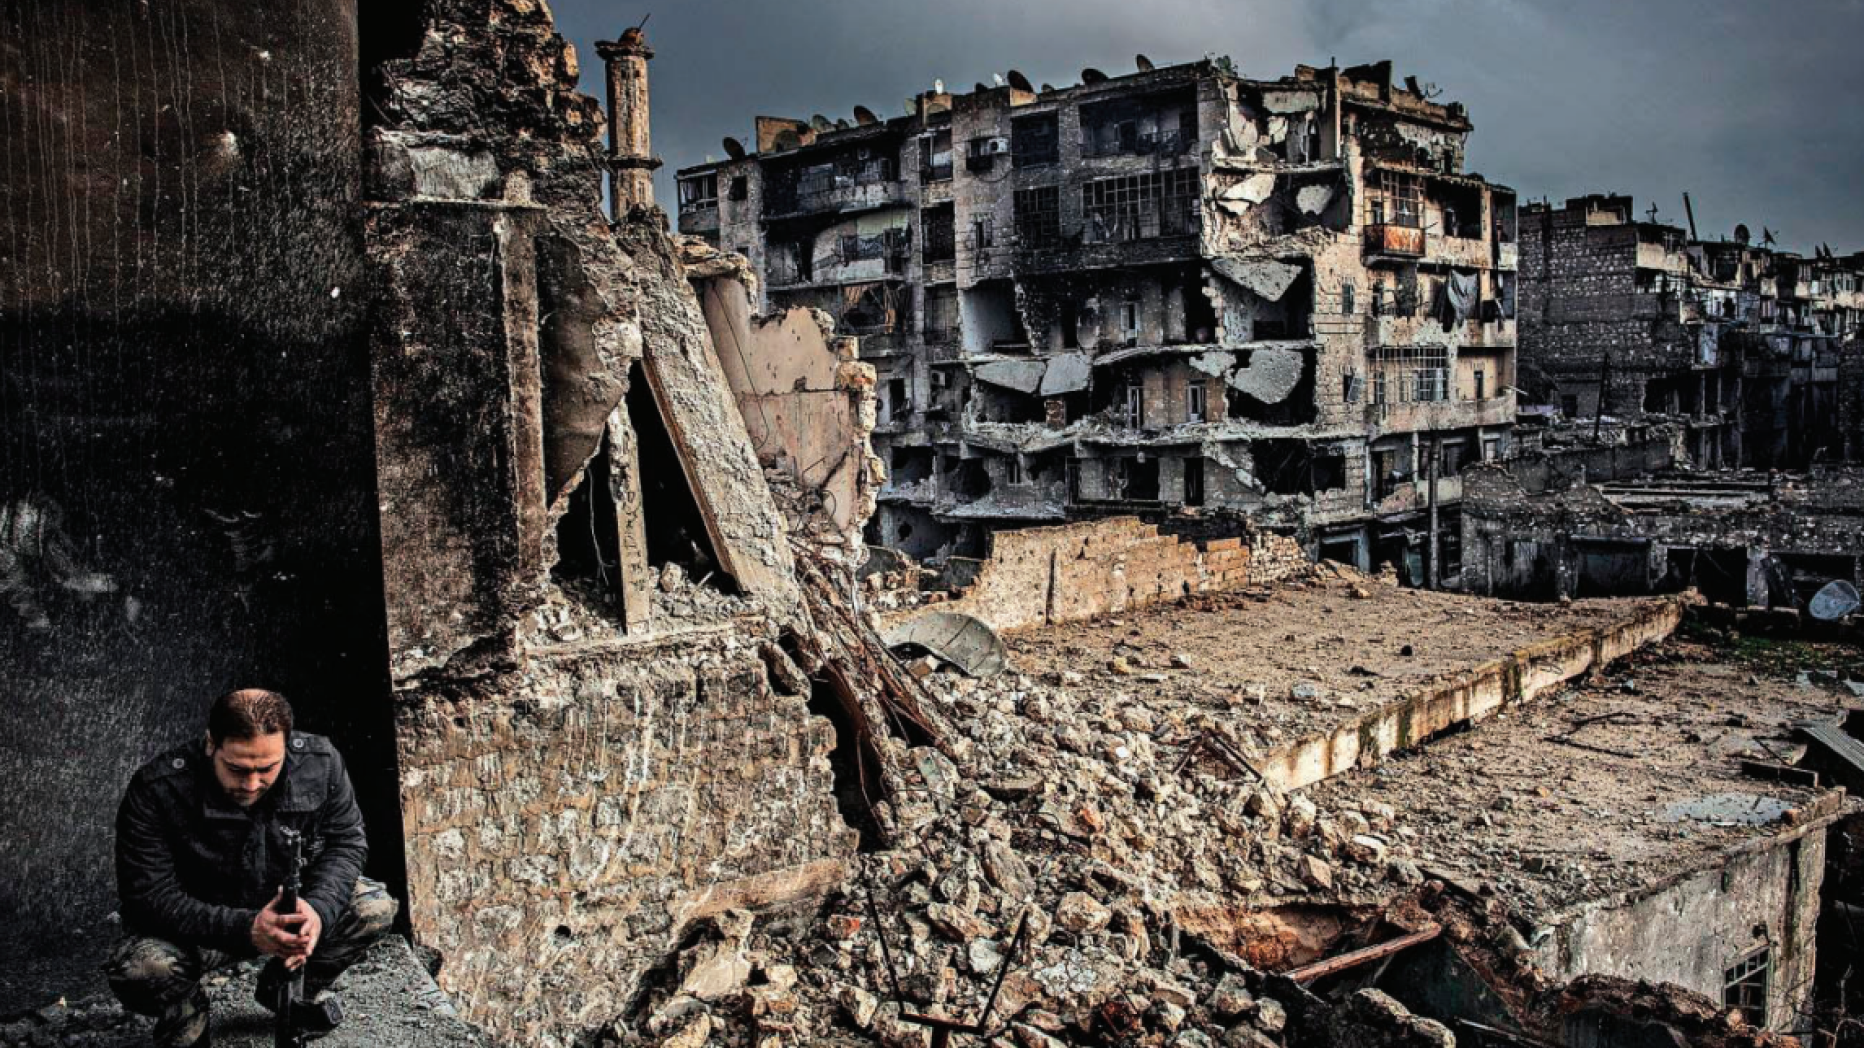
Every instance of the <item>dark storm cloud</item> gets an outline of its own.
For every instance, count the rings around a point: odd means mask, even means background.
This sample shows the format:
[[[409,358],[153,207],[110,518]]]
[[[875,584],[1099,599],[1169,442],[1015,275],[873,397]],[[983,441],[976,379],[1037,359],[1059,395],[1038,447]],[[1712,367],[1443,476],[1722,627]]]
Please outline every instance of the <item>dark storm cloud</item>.
[[[1714,0],[1563,0],[1557,3],[1508,0],[1058,0],[1048,3],[976,0],[905,4],[892,0],[797,0],[786,2],[555,0],[558,22],[583,57],[585,90],[600,91],[600,72],[592,47],[652,11],[654,140],[670,169],[722,154],[722,136],[748,137],[754,114],[847,117],[858,103],[889,117],[938,77],[956,91],[1016,67],[1037,83],[1074,84],[1083,65],[1124,73],[1140,51],[1162,64],[1228,53],[1250,77],[1284,76],[1297,62],[1358,64],[1384,58],[1469,106],[1475,124],[1470,167],[1529,196],[1559,198],[1598,190],[1631,193],[1642,211],[1655,201],[1664,220],[1683,223],[1681,193],[1690,191],[1704,236],[1724,235],[1738,222],[1778,230],[1783,246],[1802,249],[1824,240],[1841,250],[1864,250],[1864,207],[1854,186],[1864,155],[1864,66],[1855,51],[1864,34],[1864,0]]]

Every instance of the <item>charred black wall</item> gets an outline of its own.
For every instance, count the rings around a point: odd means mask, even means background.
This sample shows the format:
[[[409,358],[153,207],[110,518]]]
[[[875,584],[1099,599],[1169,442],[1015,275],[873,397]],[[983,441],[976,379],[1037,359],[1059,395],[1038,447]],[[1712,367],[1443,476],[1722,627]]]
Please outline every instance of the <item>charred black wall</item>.
[[[400,850],[386,672],[360,252],[358,53],[355,0],[295,0],[291,3],[0,0],[0,504],[42,520],[57,507],[74,566],[58,563],[61,530],[14,527],[14,568],[0,618],[0,1016],[84,988],[114,937],[111,819],[131,770],[162,747],[199,734],[207,701],[230,686],[271,686],[294,697],[303,726],[339,737],[371,819],[375,872],[399,880]]]

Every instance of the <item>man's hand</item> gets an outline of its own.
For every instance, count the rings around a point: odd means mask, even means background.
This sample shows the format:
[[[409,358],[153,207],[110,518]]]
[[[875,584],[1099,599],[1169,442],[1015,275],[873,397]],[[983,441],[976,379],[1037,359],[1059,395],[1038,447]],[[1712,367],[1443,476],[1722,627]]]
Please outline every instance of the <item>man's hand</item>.
[[[280,914],[274,909],[283,893],[275,893],[274,897],[255,917],[250,934],[254,947],[262,954],[281,958],[288,969],[295,970],[303,965],[313,951],[321,935],[321,922],[315,911],[300,897],[296,913]]]

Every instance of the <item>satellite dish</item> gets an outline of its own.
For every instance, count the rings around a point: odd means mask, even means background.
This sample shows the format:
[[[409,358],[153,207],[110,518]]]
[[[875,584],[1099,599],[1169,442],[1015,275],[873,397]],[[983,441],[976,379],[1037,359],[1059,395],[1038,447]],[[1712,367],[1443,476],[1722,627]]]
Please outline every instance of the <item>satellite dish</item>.
[[[795,128],[784,128],[777,133],[774,143],[779,151],[784,151],[798,149],[802,144],[800,135]]]
[[[1748,244],[1751,240],[1751,232],[1745,224],[1738,224],[1735,228],[1734,233],[1735,239],[1742,244]]]
[[[1006,76],[1011,86],[1020,91],[1033,93],[1033,87],[1027,78],[1017,70],[1012,69]]]
[[[1141,53],[1135,56],[1136,65],[1138,69],[1143,72],[1150,72],[1155,70],[1155,65],[1147,56]]]
[[[728,136],[723,139],[723,147],[728,156],[734,161],[746,159],[746,151],[743,145],[736,139]]]
[[[822,114],[816,114],[811,119],[811,127],[818,132],[825,132],[833,130],[833,126],[829,120]]]
[[[933,85],[933,91],[937,94],[945,94],[945,87],[943,79],[935,78]]]
[[[1106,74],[1096,69],[1090,67],[1082,70],[1081,77],[1084,84],[1092,85],[1102,83],[1109,79]]]
[[[995,86],[1000,87],[1006,85],[1006,80],[1001,74],[993,73],[993,82]]]
[[[981,94],[987,92],[989,89],[983,82],[976,82],[974,85],[974,92]]]
[[[851,125],[844,117],[843,119],[837,119],[834,126],[837,131],[848,129]]]
[[[1055,91],[1055,89],[1052,84],[1045,82],[1041,85],[1041,92],[1046,93]]]
[[[1834,580],[1819,590],[1809,603],[1808,612],[1816,619],[1822,621],[1834,621],[1852,613],[1860,607],[1861,601],[1859,591],[1852,583],[1842,580]]]
[[[869,126],[878,122],[877,116],[870,110],[863,106],[857,105],[854,109],[854,115],[857,123],[861,126]]]

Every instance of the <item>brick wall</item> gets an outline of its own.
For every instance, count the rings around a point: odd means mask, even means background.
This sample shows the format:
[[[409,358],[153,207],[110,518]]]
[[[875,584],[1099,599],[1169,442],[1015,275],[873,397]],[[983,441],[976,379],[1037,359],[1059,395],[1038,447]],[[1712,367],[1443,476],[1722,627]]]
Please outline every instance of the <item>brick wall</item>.
[[[1304,572],[1312,563],[1296,540],[1267,532],[1197,544],[1159,533],[1159,528],[1129,517],[1051,527],[995,532],[991,537],[989,555],[978,571],[975,584],[947,609],[973,615],[1001,631],[1085,619],[1203,593],[1271,582]]]
[[[563,1044],[620,1013],[646,970],[672,950],[689,923],[732,906],[763,907],[810,894],[839,879],[857,838],[835,809],[828,757],[836,736],[828,720],[809,716],[806,697],[776,694],[755,648],[724,632],[701,647],[669,642],[532,659],[521,691],[481,697],[466,686],[411,695],[399,710],[400,757],[412,919],[425,941],[441,946],[447,959],[439,980],[476,1020],[524,1044]]]

